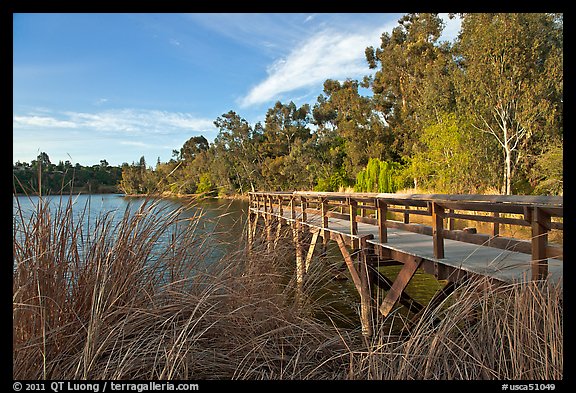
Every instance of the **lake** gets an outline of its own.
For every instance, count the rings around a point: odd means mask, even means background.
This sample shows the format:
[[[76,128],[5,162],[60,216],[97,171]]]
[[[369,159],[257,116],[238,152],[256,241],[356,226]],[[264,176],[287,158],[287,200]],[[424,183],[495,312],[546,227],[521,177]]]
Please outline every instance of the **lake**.
[[[245,200],[203,199],[188,206],[182,211],[182,218],[201,218],[183,222],[195,222],[195,232],[209,240],[211,245],[209,252],[204,254],[206,258],[205,263],[219,260],[227,254],[236,252],[244,249],[245,234],[248,204]],[[336,243],[330,242],[326,255],[319,259],[323,265],[331,267],[335,274],[317,282],[314,294],[323,299],[322,303],[331,305],[343,318],[336,323],[342,326],[358,323],[357,317],[359,308],[358,295],[351,280],[346,278],[346,269],[342,269],[344,261]],[[94,194],[90,195],[80,195],[46,196],[42,198],[50,204],[50,209],[56,211],[60,204],[63,208],[71,199],[75,218],[84,220],[84,228],[92,228],[99,218],[109,214],[113,226],[121,221],[127,209],[132,215],[145,201],[145,197],[127,197],[122,194]],[[425,304],[441,285],[433,276],[418,271],[406,290],[414,299]],[[33,196],[18,196],[13,198],[13,212],[16,224],[21,226],[35,211],[40,198]],[[172,209],[179,209],[189,204],[185,201],[178,199],[160,199],[158,203],[159,208]],[[382,267],[381,272],[391,279],[395,278],[402,266]],[[282,255],[288,265],[295,264],[293,255]],[[171,239],[161,237],[160,242]],[[14,236],[18,236],[17,227]],[[171,236],[169,231],[166,236]],[[340,273],[335,273],[340,268]]]

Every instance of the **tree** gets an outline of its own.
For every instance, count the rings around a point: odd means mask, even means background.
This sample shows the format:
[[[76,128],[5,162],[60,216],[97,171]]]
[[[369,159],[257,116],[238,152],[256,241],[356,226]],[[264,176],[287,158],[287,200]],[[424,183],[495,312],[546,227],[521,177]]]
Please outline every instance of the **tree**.
[[[258,151],[258,144],[261,140],[262,133],[261,128],[258,124],[253,128],[248,122],[233,111],[231,111],[217,118],[214,123],[220,130],[218,135],[215,139],[213,144],[214,154],[217,158],[214,162],[219,170],[219,176],[214,177],[221,187],[228,188],[232,191],[238,190],[242,193],[250,189],[255,190],[257,184],[261,178],[260,167],[261,169],[261,158]]]
[[[459,118],[453,113],[440,115],[440,121],[431,124],[424,128],[420,136],[418,150],[410,160],[410,165],[407,169],[407,174],[414,178],[419,187],[439,192],[454,193],[475,193],[494,186],[496,181],[493,177],[494,169],[494,164],[492,160],[494,146],[486,136],[474,129],[466,118]]]
[[[337,143],[344,142],[343,149],[345,154],[349,176],[354,177],[357,171],[364,167],[368,162],[369,158],[383,158],[388,155],[385,146],[390,143],[389,137],[389,130],[375,112],[371,98],[359,95],[359,83],[354,80],[347,80],[343,83],[329,79],[324,82],[324,95],[319,96],[313,111],[314,120],[320,134],[326,140],[330,139]]]
[[[309,139],[311,135],[308,126],[310,119],[310,108],[307,103],[299,108],[292,102],[286,105],[278,101],[274,106],[267,111],[264,128],[262,149],[268,157],[274,158],[289,155],[293,145],[298,140],[304,142]]]
[[[374,108],[381,113],[386,123],[394,133],[394,138],[391,146],[397,158],[411,156],[418,139],[418,135],[424,125],[436,119],[439,113],[453,110],[455,104],[451,75],[453,66],[450,43],[438,42],[444,26],[443,20],[436,14],[421,13],[405,15],[398,21],[399,25],[393,29],[391,34],[383,33],[380,48],[367,47],[365,53],[370,68],[376,70],[373,79],[365,78],[364,83],[372,88]]]
[[[179,158],[185,161],[193,161],[197,154],[203,151],[207,151],[209,147],[209,143],[203,135],[192,137],[186,141],[181,149],[180,148]]]
[[[512,180],[519,163],[526,158],[530,149],[535,148],[531,143],[538,141],[545,144],[551,136],[560,134],[562,125],[562,18],[554,14],[508,13],[504,14],[464,14],[462,22],[462,30],[457,46],[459,57],[459,71],[457,78],[459,105],[473,115],[473,127],[491,136],[499,145],[502,156],[502,189],[505,194],[512,194]]]

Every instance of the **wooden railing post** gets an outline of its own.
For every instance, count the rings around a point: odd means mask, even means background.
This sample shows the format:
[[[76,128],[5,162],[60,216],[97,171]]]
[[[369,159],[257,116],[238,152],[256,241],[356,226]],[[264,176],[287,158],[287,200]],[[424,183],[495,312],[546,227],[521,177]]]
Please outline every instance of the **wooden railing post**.
[[[410,222],[410,216],[409,209],[410,211],[410,206],[405,206],[405,212],[403,214],[403,220],[404,224],[409,224]]]
[[[274,205],[274,199],[272,195],[270,195],[268,196],[270,207],[270,213],[273,214],[274,212],[274,208],[273,203]]]
[[[379,242],[383,244],[388,242],[387,237],[387,228],[386,224],[387,216],[387,203],[382,200],[376,200],[377,213],[378,227],[379,238]],[[380,257],[383,257],[383,248],[378,246]]]
[[[327,235],[326,229],[328,228],[327,203],[326,198],[321,198],[321,222],[322,232],[321,232],[324,242],[325,245],[326,243],[327,238],[326,233]]]
[[[532,212],[531,219],[532,237],[531,241],[532,245],[532,260],[531,264],[532,276],[532,280],[538,280],[545,279],[548,274],[548,262],[546,256],[546,250],[548,238],[548,232],[551,222],[551,216],[542,209],[538,207],[534,207]]]
[[[492,236],[495,236],[493,237],[499,236],[499,224],[498,222],[494,222],[492,228]],[[493,217],[497,218],[501,215],[497,212],[493,212]]]
[[[302,211],[301,220],[303,222],[307,222],[307,215],[306,211],[307,207],[307,199],[304,197],[300,197],[301,203],[301,207]]]
[[[279,214],[281,218],[283,215],[283,197],[281,196],[278,197],[279,209],[278,214]]]
[[[455,219],[453,217],[449,217],[448,220],[448,229],[450,230],[454,230],[455,226],[455,222],[454,224]],[[453,214],[454,213],[454,209],[449,209],[449,214]]]
[[[349,209],[350,223],[350,234],[354,236],[358,236],[358,225],[356,220],[357,212],[357,201],[354,200],[350,198],[348,198]],[[352,247],[353,249],[357,249],[359,247],[359,243],[357,239],[352,239]]]
[[[435,258],[440,259],[444,258],[444,253],[443,220],[445,213],[445,209],[436,202],[432,202],[432,215],[433,237],[433,250]]]

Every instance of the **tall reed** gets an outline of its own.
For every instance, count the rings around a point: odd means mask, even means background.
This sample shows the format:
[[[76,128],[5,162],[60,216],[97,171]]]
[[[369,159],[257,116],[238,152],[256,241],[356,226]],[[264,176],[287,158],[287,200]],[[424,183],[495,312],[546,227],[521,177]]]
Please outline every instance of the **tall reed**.
[[[274,250],[258,242],[249,253],[241,246],[218,261],[207,263],[215,238],[195,230],[203,215],[185,218],[182,209],[169,209],[151,197],[136,208],[127,209],[118,220],[110,212],[88,222],[89,206],[77,207],[69,199],[54,208],[42,199],[29,217],[17,211],[14,217],[13,336],[13,378],[18,379],[465,379],[561,379],[563,371],[562,320],[562,290],[557,286],[529,283],[510,285],[491,292],[477,282],[461,286],[442,306],[428,310],[408,336],[391,334],[389,320],[380,322],[372,339],[364,341],[358,328],[343,328],[328,322],[335,316],[331,301],[318,295],[318,288],[325,285],[331,273],[315,260],[304,283],[304,293],[297,296],[293,262],[293,247],[288,240],[279,242]],[[397,312],[389,318],[405,318]]]

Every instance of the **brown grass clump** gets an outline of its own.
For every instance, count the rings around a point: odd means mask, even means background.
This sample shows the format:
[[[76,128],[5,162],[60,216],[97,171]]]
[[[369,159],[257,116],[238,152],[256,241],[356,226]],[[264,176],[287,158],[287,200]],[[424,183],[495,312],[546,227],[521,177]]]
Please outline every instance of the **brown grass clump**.
[[[255,250],[249,260],[241,251],[209,266],[205,261],[212,244],[194,230],[200,216],[182,222],[181,210],[172,211],[149,199],[132,213],[129,208],[115,225],[110,215],[100,216],[90,228],[86,228],[87,209],[77,214],[70,203],[51,210],[46,202],[40,202],[31,218],[27,219],[20,214],[14,217],[13,344],[13,378],[18,379],[217,379],[223,378],[276,379],[331,376],[326,369],[306,375],[319,359],[342,346],[339,339],[334,339],[334,329],[306,316],[305,310],[293,307],[293,284],[281,274],[279,262],[270,257],[259,269],[251,261],[261,260],[263,251]]]
[[[89,220],[89,209],[73,206],[70,199],[53,208],[42,198],[29,218],[17,210],[14,216],[13,335],[13,379],[22,379],[356,379],[562,379],[562,288],[536,282],[505,286],[496,292],[485,290],[478,282],[463,286],[438,308],[428,310],[409,335],[401,336],[390,332],[391,320],[380,321],[371,340],[363,340],[359,329],[342,328],[330,323],[331,306],[315,295],[326,280],[320,263],[315,262],[304,284],[304,295],[296,296],[291,242],[279,242],[276,250],[267,250],[265,244],[255,246],[249,255],[241,246],[217,262],[207,257],[217,245],[209,235],[195,230],[203,215],[185,218],[181,213],[187,206],[174,210],[151,198],[115,217],[110,213]],[[389,318],[405,318],[397,312]],[[327,317],[321,320],[316,315],[324,313]]]
[[[386,330],[381,330],[373,337],[366,350],[353,351],[354,378],[365,379],[404,380],[408,379],[441,380],[484,380],[488,379],[503,380],[558,380],[563,378],[563,321],[562,290],[560,284],[551,284],[547,282],[524,282],[506,285],[495,289],[486,279],[464,284],[440,305],[436,308],[427,308],[424,315],[404,339],[394,341]]]

